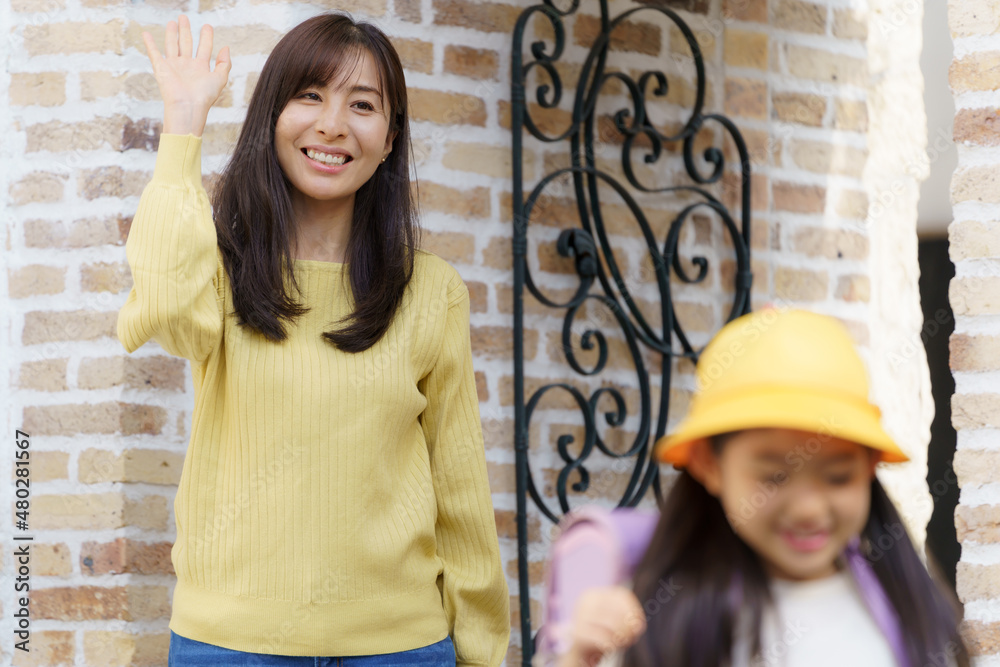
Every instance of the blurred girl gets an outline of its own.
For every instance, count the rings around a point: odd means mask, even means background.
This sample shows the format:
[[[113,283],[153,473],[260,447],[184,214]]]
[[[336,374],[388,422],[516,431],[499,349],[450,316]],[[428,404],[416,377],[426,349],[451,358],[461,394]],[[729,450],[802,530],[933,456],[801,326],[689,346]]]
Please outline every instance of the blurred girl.
[[[683,469],[668,496],[649,545],[633,576],[633,588],[607,587],[589,591],[579,599],[571,626],[563,629],[561,665],[592,665],[624,648],[615,658],[629,666],[717,667],[727,665],[918,667],[969,664],[953,605],[924,568],[891,501],[875,475],[876,464],[906,461],[907,457],[883,430],[878,409],[869,402],[865,369],[844,328],[831,318],[801,311],[764,310],[730,322],[706,348],[698,364],[699,387],[689,413],[676,432],[658,443],[659,459]]]

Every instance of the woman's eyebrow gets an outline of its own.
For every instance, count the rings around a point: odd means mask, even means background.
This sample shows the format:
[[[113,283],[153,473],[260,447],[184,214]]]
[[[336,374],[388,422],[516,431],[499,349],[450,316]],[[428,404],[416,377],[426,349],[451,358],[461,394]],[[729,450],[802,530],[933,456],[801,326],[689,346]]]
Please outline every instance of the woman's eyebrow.
[[[361,93],[371,93],[376,95],[380,100],[382,96],[381,91],[377,88],[365,85],[355,85],[348,91],[350,94]]]

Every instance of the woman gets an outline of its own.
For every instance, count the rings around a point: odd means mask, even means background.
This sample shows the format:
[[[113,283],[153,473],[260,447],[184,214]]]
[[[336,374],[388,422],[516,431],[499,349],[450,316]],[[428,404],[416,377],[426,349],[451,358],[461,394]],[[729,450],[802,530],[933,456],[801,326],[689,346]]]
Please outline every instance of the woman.
[[[508,593],[501,565],[486,473],[469,338],[469,296],[461,277],[444,261],[415,249],[417,230],[409,183],[409,138],[405,82],[397,54],[381,30],[343,15],[322,15],[300,24],[279,42],[264,66],[234,153],[210,204],[201,183],[200,144],[209,109],[225,86],[231,65],[227,47],[211,69],[212,29],[204,26],[196,53],[187,18],[168,23],[164,56],[147,32],[143,37],[166,108],[154,177],[142,197],[126,246],[135,284],[119,316],[118,336],[130,353],[153,337],[169,352],[191,360],[195,389],[192,435],[175,504],[177,540],[171,553],[177,577],[171,622],[170,665],[314,665],[317,658],[349,658],[337,664],[498,665],[503,659],[509,635]]]

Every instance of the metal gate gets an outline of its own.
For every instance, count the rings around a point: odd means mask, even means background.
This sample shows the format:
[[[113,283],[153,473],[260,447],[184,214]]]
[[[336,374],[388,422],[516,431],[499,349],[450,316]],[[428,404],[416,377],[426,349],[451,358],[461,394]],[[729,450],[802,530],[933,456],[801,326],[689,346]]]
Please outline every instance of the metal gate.
[[[582,0],[545,0],[521,13],[513,33],[511,107],[513,166],[513,314],[516,493],[520,619],[524,666],[529,664],[533,652],[528,571],[528,498],[551,523],[571,509],[567,485],[575,492],[586,492],[590,478],[588,459],[597,454],[627,462],[631,472],[618,506],[635,506],[651,489],[660,497],[659,469],[650,456],[652,443],[666,432],[673,360],[679,356],[695,361],[698,353],[675,314],[671,291],[671,274],[682,283],[700,283],[708,276],[709,260],[695,255],[685,268],[677,249],[682,227],[701,211],[722,222],[735,256],[732,303],[727,320],[750,311],[750,158],[742,134],[726,116],[704,111],[706,88],[704,60],[694,32],[670,6],[672,0],[648,0],[611,17],[607,0],[599,0],[599,28],[573,87],[572,110],[557,133],[545,134],[531,115],[558,108],[565,93],[558,66],[567,46],[566,21],[578,13]],[[601,386],[588,395],[571,381],[547,383],[525,397],[524,329],[525,289],[539,302],[563,315],[562,351],[573,374],[594,377],[606,370],[609,341],[599,328],[587,328],[579,337],[579,347],[598,357],[588,368],[573,353],[573,323],[584,304],[593,301],[610,311],[635,365],[639,404],[637,436],[626,451],[614,451],[601,439],[597,426],[600,415],[610,428],[624,423],[626,402],[618,388]],[[637,74],[609,68],[616,30],[651,12],[676,27],[690,51],[687,62],[694,71],[693,107],[674,132],[667,133],[650,119],[646,102],[668,96],[671,82],[662,70],[656,68]],[[532,277],[526,257],[532,217],[547,199],[547,189],[557,182],[569,183],[576,214],[557,237],[557,254],[573,260],[578,286],[569,300],[552,300]],[[550,506],[539,491],[529,460],[529,429],[535,408],[545,394],[566,391],[583,419],[583,441],[576,454],[569,449],[574,437],[561,435],[556,444],[562,467],[555,481],[555,506]],[[599,192],[611,189],[628,208],[648,249],[648,265],[659,293],[659,324],[654,328],[637,303],[612,251]],[[525,132],[539,141],[566,147],[570,164],[544,174],[525,195],[523,157]],[[738,223],[716,193],[727,171],[724,151],[715,145],[695,147],[706,134],[731,138],[738,158],[731,195],[741,210]],[[679,199],[681,208],[669,223],[665,238],[656,238],[638,199],[654,196]],[[638,164],[654,169],[681,158],[688,183],[655,187],[643,182]],[[602,169],[598,156],[601,122],[620,134],[620,172]],[[600,116],[597,111],[603,88],[613,80],[630,102],[614,114]],[[659,399],[654,407],[644,355],[651,351],[659,358]],[[525,47],[525,34],[532,21],[542,22],[546,37]],[[612,400],[616,408],[599,415],[597,405],[600,400]],[[533,73],[536,78],[531,106],[526,91]],[[682,156],[671,159],[670,145]]]

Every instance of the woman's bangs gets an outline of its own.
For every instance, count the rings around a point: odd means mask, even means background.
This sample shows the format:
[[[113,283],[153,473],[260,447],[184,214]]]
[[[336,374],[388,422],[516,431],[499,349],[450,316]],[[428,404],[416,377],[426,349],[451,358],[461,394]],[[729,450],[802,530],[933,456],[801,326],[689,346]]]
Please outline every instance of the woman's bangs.
[[[302,58],[300,68],[296,71],[289,72],[289,79],[299,82],[296,88],[300,91],[310,87],[330,85],[336,87],[350,80],[362,64],[364,56],[371,54],[371,50],[363,43],[363,39],[353,40],[335,39],[331,40],[329,35],[318,34],[312,44],[305,45],[302,50],[310,55]],[[371,55],[376,64],[378,79],[377,84],[380,94],[384,99],[385,78],[381,64]]]

